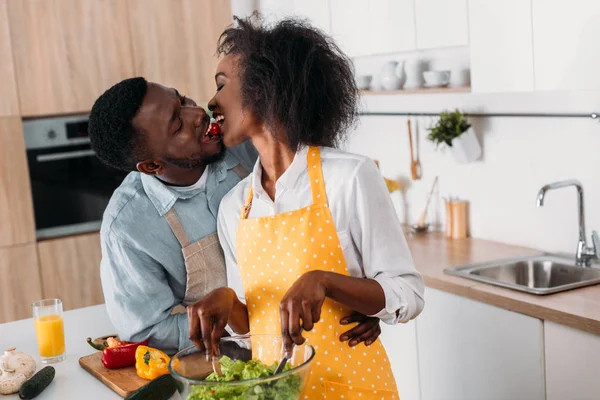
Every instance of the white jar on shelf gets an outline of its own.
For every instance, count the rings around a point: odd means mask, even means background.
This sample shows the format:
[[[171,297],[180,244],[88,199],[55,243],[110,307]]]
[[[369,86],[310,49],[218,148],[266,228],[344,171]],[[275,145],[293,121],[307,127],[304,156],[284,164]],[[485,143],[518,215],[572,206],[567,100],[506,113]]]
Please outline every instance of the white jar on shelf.
[[[406,78],[404,86],[404,89],[417,89],[422,87],[424,82],[423,81],[424,62],[419,59],[414,59],[410,60],[407,60],[404,67]]]

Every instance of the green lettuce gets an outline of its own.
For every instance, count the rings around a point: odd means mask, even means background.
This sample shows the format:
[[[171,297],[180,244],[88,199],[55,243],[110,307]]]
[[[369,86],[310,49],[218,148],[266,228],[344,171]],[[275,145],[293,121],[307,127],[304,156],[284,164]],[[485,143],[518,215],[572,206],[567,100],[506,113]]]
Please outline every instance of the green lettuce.
[[[198,386],[193,388],[187,400],[298,400],[303,379],[298,375],[293,374],[262,384],[244,384],[235,386],[219,385],[212,386],[208,385]],[[254,379],[272,376],[278,363],[268,366],[258,360],[252,360],[245,362],[239,360],[235,361],[224,355],[220,360],[222,375],[220,377],[213,373],[206,378],[207,381],[226,382]],[[283,371],[291,369],[288,363]]]

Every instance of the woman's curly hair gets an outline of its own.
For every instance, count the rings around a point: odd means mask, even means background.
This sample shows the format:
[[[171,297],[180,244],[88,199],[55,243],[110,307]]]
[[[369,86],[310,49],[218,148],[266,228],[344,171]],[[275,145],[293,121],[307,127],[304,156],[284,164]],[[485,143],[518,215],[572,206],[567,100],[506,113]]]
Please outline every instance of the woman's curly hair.
[[[286,135],[277,139],[285,142],[295,151],[302,145],[309,145],[335,147],[343,142],[348,131],[356,122],[359,93],[354,80],[352,64],[350,60],[329,37],[303,20],[285,19],[277,22],[272,26],[263,25],[260,16],[256,13],[250,17],[243,19],[234,16],[235,24],[224,31],[220,36],[217,51],[218,56],[233,54],[240,56],[239,69],[241,84],[241,98],[243,107],[249,110],[276,135]]]

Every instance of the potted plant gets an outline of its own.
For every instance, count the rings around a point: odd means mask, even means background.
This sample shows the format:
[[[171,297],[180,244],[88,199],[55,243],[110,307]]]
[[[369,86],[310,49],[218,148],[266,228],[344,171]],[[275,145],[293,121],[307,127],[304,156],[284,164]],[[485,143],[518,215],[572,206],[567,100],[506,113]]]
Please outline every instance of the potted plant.
[[[468,122],[466,116],[458,109],[453,112],[442,112],[438,121],[432,127],[428,128],[429,132],[428,139],[437,145],[435,147],[445,146],[449,149],[457,161],[461,163],[467,163],[477,160],[481,155],[482,151],[476,135],[472,127]]]

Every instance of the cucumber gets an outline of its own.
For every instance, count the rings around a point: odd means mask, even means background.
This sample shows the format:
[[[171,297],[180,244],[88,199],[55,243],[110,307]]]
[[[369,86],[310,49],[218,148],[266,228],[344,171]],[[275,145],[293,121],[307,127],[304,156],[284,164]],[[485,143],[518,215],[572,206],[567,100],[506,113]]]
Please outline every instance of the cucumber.
[[[149,383],[128,396],[125,400],[169,400],[178,387],[175,380],[171,375],[167,374],[159,377],[153,380]]]
[[[55,376],[55,369],[50,366],[46,366],[35,374],[27,381],[22,385],[19,391],[19,395],[20,399],[32,399],[39,395],[47,386],[51,383]]]

